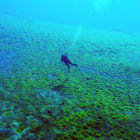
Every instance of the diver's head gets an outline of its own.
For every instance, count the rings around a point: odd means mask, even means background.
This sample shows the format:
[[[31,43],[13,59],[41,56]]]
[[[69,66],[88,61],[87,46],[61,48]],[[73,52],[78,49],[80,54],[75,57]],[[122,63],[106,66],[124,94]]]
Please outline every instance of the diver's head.
[[[65,53],[62,53],[61,56],[67,56],[69,54]]]

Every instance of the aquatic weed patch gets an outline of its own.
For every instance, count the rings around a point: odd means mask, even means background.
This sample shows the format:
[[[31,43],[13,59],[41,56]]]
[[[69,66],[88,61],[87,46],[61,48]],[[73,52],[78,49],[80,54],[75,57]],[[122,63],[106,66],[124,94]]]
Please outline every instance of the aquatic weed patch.
[[[7,19],[7,21],[2,20],[2,25],[9,28],[3,28],[6,33],[0,36],[1,37],[0,41],[2,46],[1,51],[15,51],[20,57],[20,66],[14,65],[11,69],[12,75],[6,77],[2,76],[0,78],[0,107],[0,133],[9,132],[9,134],[5,139],[40,139],[64,140],[62,139],[77,140],[114,139],[139,139],[140,135],[140,123],[139,125],[140,107],[139,101],[140,99],[139,80],[138,71],[136,72],[131,65],[124,64],[125,55],[121,55],[129,53],[137,46],[134,43],[134,39],[123,34],[119,34],[94,31],[92,34],[89,30],[83,31],[83,33],[77,41],[75,41],[73,36],[75,33],[76,29],[70,28],[66,28],[49,24],[42,25],[41,23],[33,24],[20,23],[17,21],[19,28],[12,19],[12,22]],[[67,67],[60,62],[60,54],[66,52],[67,52],[72,61],[77,63],[81,69],[79,72],[76,68],[71,68],[71,72],[67,73]],[[15,35],[11,40],[9,37],[10,33]],[[132,55],[128,55],[129,60],[133,60]],[[61,29],[66,30],[63,33]],[[132,48],[126,51],[128,47]],[[0,139],[4,139],[1,135]]]

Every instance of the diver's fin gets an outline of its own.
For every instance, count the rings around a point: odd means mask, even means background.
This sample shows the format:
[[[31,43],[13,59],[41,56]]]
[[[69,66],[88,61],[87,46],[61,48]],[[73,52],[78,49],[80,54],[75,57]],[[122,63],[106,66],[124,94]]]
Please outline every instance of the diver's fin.
[[[79,67],[77,65],[78,70],[81,71]]]

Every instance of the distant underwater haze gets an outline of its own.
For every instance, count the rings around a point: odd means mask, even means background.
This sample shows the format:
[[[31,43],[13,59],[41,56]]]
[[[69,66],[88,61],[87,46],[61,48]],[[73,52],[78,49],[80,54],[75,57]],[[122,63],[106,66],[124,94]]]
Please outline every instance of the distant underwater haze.
[[[16,0],[1,0],[0,9],[0,13],[3,14],[7,14],[12,16],[16,16],[23,19],[24,18],[30,20],[40,20],[49,21],[57,23],[62,23],[70,25],[83,26],[97,28],[102,29],[108,29],[112,30],[115,29],[129,31],[140,31],[139,25],[140,23],[140,11],[139,7],[140,5],[140,1],[138,0],[133,0],[135,1],[129,0],[66,0],[41,0],[37,1],[31,0],[26,0],[22,1]]]

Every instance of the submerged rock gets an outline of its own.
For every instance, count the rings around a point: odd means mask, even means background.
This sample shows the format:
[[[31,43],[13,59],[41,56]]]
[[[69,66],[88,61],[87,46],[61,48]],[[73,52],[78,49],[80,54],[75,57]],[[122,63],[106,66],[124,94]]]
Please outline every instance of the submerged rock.
[[[0,136],[4,137],[8,137],[8,136],[12,135],[12,131],[10,129],[6,128],[0,128]]]
[[[56,77],[56,74],[52,73],[53,74],[50,74],[47,76],[49,80],[53,80],[56,79],[57,75]]]
[[[17,61],[19,58],[20,57],[16,54],[17,53],[11,50],[7,51],[0,51],[0,73],[8,75],[6,74],[9,73],[11,71],[11,67],[13,67],[18,64]]]

